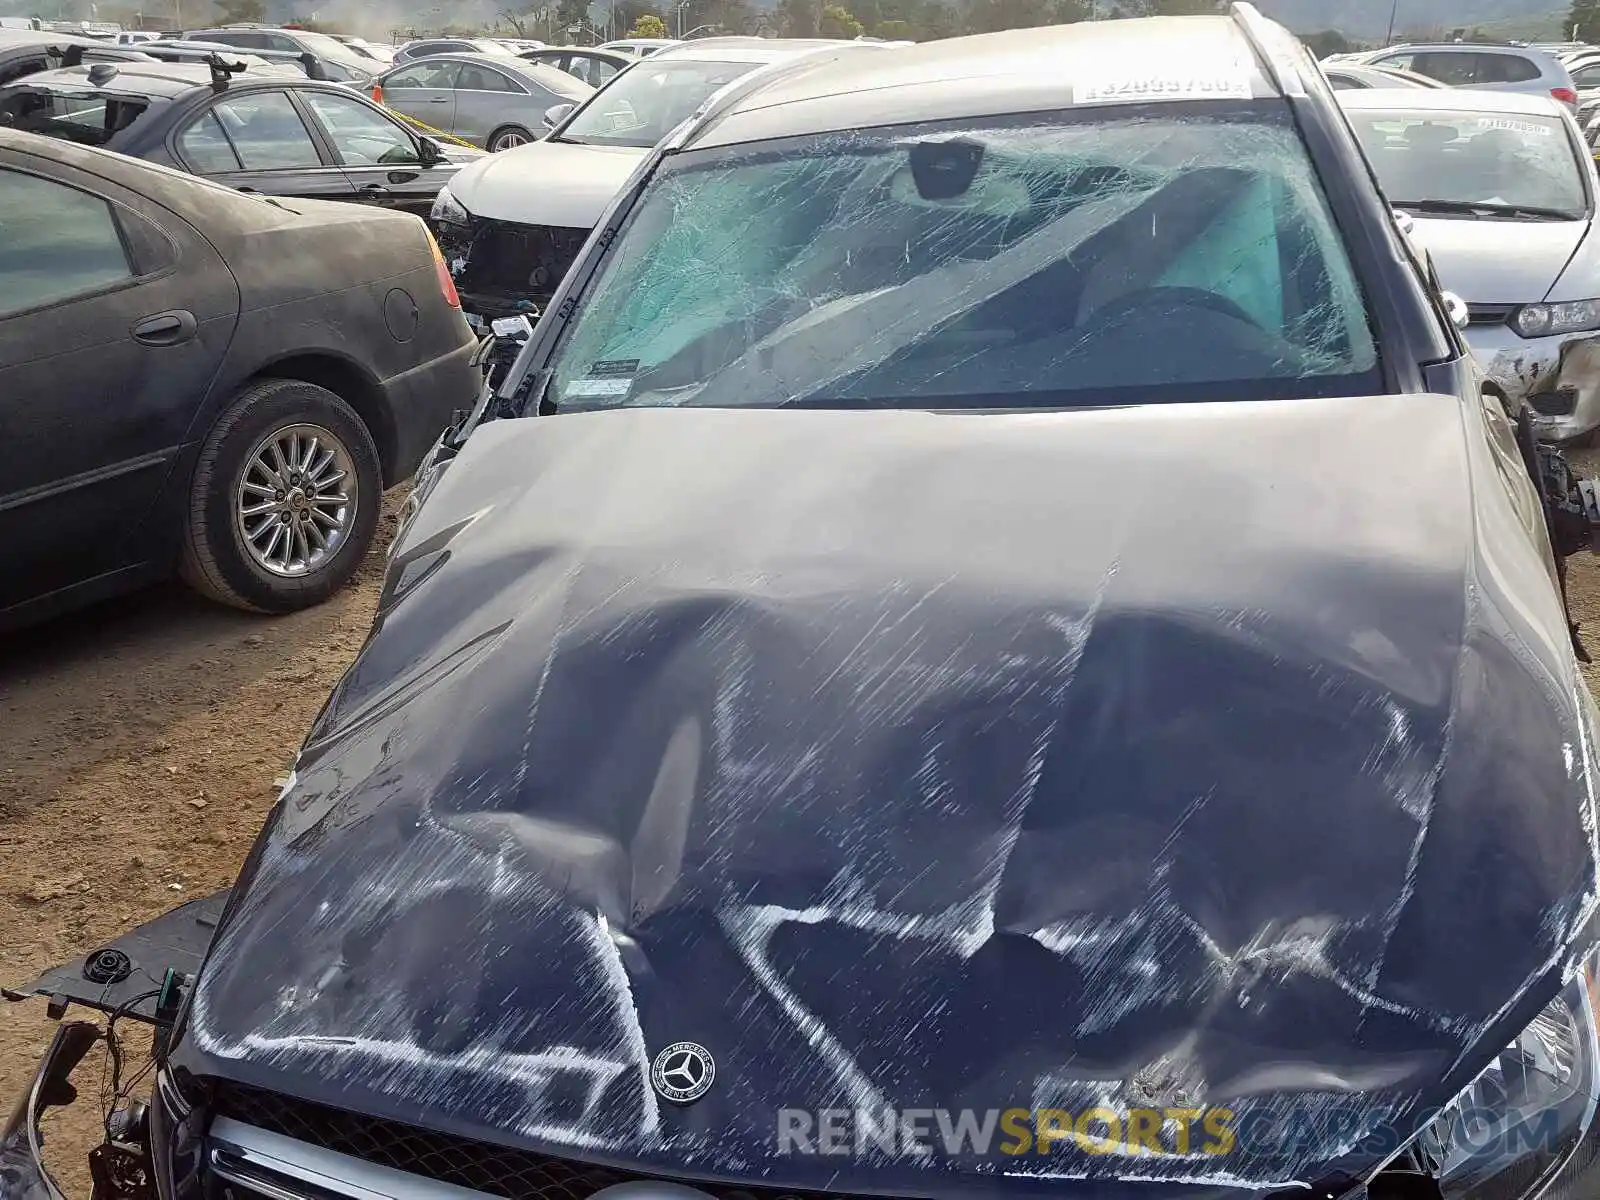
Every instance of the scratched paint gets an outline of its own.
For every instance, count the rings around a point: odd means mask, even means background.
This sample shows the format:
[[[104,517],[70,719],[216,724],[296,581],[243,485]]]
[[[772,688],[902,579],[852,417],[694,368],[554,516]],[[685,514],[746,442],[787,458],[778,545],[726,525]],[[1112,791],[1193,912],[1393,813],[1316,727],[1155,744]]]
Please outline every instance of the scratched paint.
[[[1454,398],[1413,396],[980,417],[918,413],[635,411],[488,424],[475,434],[407,531],[394,571],[421,545],[449,557],[389,609],[307,744],[197,989],[180,1062],[362,1111],[668,1171],[731,1172],[837,1189],[907,1186],[930,1171],[1186,1181],[1209,1187],[1300,1187],[1359,1157],[1366,1132],[1448,1098],[1547,1000],[1596,904],[1593,739],[1548,573],[1497,498]],[[773,1142],[779,1108],[1131,1104],[1181,1101],[1273,1122],[1309,1119],[1319,1132],[1230,1155],[1085,1156],[1071,1145],[1020,1160],[781,1158]],[[651,1055],[678,1040],[700,1041],[718,1058],[713,1091],[687,1108],[657,1104],[646,1083]],[[1517,874],[1517,888],[1460,886],[1490,860]]]

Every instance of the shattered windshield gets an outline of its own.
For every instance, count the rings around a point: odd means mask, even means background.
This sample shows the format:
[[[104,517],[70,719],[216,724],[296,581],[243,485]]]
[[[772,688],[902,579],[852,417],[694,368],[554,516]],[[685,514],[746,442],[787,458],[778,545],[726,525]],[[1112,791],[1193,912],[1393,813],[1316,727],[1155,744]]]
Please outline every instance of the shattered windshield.
[[[563,410],[626,405],[1014,407],[1353,394],[1382,390],[1366,308],[1299,137],[1280,108],[1227,111],[1212,103],[1153,117],[1118,119],[1081,111],[1049,119],[856,131],[673,155],[652,179],[557,348],[546,398]]]
[[[576,143],[641,148],[653,147],[720,88],[756,69],[761,64],[749,62],[704,62],[672,58],[635,65],[615,77],[612,83],[595,96],[553,140]]]
[[[1588,210],[1582,168],[1561,119],[1554,116],[1352,110],[1347,114],[1390,202],[1399,207],[1457,207],[1510,210],[1503,215],[1515,218],[1518,209],[1527,214],[1583,219]]]

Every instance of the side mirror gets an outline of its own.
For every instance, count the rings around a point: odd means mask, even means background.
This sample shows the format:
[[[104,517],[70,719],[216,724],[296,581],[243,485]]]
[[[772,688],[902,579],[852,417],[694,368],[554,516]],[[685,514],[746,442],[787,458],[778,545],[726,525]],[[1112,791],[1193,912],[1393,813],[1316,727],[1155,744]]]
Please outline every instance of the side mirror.
[[[542,120],[546,129],[554,129],[573,111],[576,105],[571,103],[564,103],[551,106],[544,112]]]
[[[1468,327],[1469,315],[1467,304],[1457,295],[1449,291],[1441,291],[1440,296],[1446,310],[1453,324],[1460,330],[1464,330]]]
[[[427,169],[446,161],[446,157],[440,145],[430,137],[422,136],[418,138],[419,146],[419,160],[421,165]]]

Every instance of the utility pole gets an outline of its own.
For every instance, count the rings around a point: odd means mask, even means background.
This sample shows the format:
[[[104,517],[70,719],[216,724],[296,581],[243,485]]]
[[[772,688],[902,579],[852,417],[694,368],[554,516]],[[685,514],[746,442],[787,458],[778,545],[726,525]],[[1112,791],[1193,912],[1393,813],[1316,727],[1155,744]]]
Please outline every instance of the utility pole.
[[[1389,22],[1385,40],[1385,46],[1392,45],[1394,36],[1394,29],[1396,21],[1399,0],[1392,0]]]

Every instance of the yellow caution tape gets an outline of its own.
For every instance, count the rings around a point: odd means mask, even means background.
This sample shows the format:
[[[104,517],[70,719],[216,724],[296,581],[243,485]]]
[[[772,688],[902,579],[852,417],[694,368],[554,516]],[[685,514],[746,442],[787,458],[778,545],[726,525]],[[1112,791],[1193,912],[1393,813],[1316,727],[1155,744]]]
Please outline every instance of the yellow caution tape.
[[[416,118],[385,105],[388,110],[401,120],[431,135],[470,149],[482,149],[471,142],[440,130]]]

